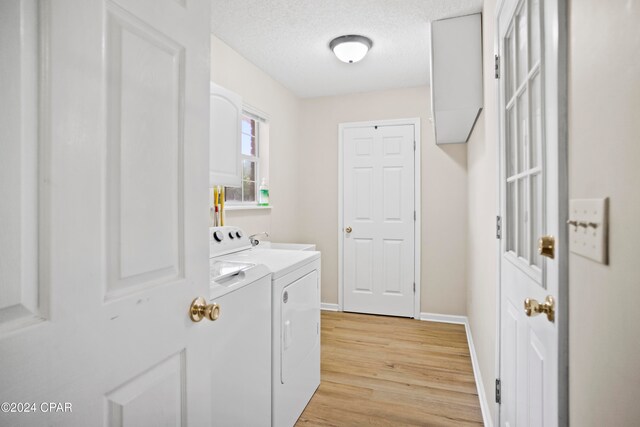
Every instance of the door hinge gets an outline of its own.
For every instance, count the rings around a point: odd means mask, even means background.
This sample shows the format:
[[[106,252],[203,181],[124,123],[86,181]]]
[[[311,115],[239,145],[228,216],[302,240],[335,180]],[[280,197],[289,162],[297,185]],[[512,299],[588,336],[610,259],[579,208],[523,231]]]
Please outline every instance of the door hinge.
[[[495,79],[499,79],[500,77],[500,58],[498,54],[494,55],[494,71],[495,71],[494,75]]]
[[[502,231],[501,217],[500,216],[496,216],[496,237],[497,239],[501,239]]]
[[[501,404],[501,381],[500,379],[496,379],[495,382],[495,402],[499,404]]]
[[[413,286],[413,291],[415,295],[416,289],[416,284],[414,281]]]
[[[414,209],[413,215],[414,223],[417,219],[417,215],[415,210]]]
[[[414,139],[413,146],[414,151],[416,151],[416,142]]]

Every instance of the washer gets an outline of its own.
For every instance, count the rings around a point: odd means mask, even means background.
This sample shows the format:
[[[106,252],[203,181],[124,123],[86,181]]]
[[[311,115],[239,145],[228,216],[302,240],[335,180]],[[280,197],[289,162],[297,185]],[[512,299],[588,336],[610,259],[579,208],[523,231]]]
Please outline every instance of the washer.
[[[272,350],[270,320],[271,314],[271,274],[265,266],[248,263],[236,263],[218,260],[210,257],[210,292],[209,303],[219,308],[219,316],[211,326],[207,326],[208,339],[212,344],[212,365],[213,369],[212,384],[211,418],[214,425],[225,426],[260,426],[267,427],[271,425],[271,348]]]
[[[272,343],[272,362],[271,377],[272,381],[271,412],[272,425],[276,427],[288,427],[294,425],[320,383],[320,252],[260,248],[252,246],[246,234],[238,227],[211,227],[211,251],[222,255],[217,260],[263,265],[271,272],[271,292],[272,312],[271,321]]]

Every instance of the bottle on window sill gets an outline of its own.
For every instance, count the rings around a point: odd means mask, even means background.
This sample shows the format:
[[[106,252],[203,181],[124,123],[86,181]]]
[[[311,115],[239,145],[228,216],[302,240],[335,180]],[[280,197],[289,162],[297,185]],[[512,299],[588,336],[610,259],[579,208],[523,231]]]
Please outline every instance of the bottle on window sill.
[[[261,184],[259,188],[258,201],[258,205],[261,206],[268,206],[269,204],[269,190],[264,177],[261,182]]]

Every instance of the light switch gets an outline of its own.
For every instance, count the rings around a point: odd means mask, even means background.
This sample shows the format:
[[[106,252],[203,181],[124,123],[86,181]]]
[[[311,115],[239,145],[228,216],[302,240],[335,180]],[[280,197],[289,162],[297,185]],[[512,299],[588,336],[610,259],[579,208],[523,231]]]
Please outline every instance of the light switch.
[[[568,225],[569,229],[570,251],[585,257],[604,264],[608,264],[608,198],[603,198],[599,199],[574,199],[570,200]]]

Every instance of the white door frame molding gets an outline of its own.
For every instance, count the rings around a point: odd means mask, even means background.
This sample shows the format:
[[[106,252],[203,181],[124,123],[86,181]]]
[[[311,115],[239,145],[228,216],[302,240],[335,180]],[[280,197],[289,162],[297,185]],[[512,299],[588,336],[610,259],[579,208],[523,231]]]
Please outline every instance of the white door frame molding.
[[[569,329],[568,308],[568,237],[567,228],[562,226],[568,217],[568,203],[569,199],[568,186],[568,9],[567,0],[552,0],[556,7],[557,31],[557,65],[558,77],[557,86],[558,98],[557,103],[558,117],[557,126],[558,132],[557,153],[558,157],[556,166],[558,175],[558,216],[559,232],[557,237],[559,244],[556,248],[556,252],[559,256],[558,275],[558,298],[556,302],[556,321],[558,328],[558,426],[569,426],[569,379],[568,354],[569,348],[568,333]],[[501,269],[502,248],[501,240],[497,239],[495,245],[497,270],[496,285],[496,316],[495,377],[499,378],[501,370],[501,296],[502,292]],[[494,79],[494,91],[497,107],[498,142],[496,176],[497,202],[495,207],[498,217],[502,214],[502,198],[500,188],[501,183],[502,155],[504,140],[501,128],[503,124],[500,109],[500,80]],[[494,28],[493,53],[499,55],[500,36],[499,31],[499,19],[505,0],[497,0],[494,16]],[[500,405],[494,400],[494,426],[501,426]],[[500,78],[504,72],[503,58],[500,56]]]
[[[343,219],[343,148],[344,144],[343,135],[345,129],[380,126],[414,125],[414,138],[416,145],[414,153],[414,205],[416,213],[416,219],[414,223],[414,279],[416,287],[414,295],[414,319],[420,319],[420,298],[421,284],[420,277],[421,271],[420,267],[421,253],[421,190],[420,186],[421,180],[421,141],[420,118],[409,118],[405,119],[399,119],[359,122],[352,122],[340,123],[338,127],[338,225],[337,233],[338,237],[338,310],[343,312],[343,230],[344,226]]]

